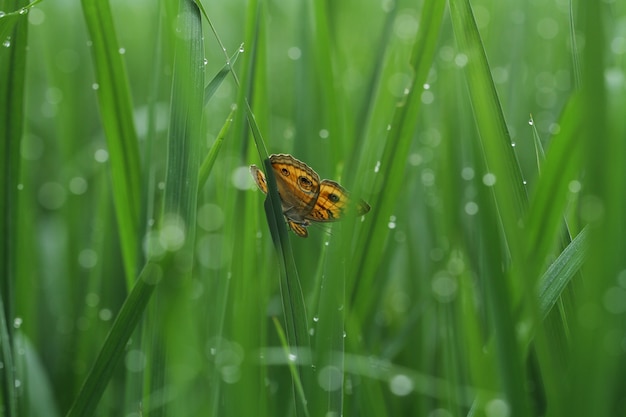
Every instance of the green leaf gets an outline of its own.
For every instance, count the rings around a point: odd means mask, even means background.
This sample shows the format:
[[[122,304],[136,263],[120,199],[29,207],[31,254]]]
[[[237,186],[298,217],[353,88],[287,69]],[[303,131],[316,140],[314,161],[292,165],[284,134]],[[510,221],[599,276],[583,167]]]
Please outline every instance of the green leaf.
[[[109,2],[97,0],[81,0],[84,16],[91,37],[93,62],[96,75],[97,93],[103,127],[107,141],[115,207],[126,277],[127,288],[131,288],[140,259],[140,234],[139,217],[142,194],[140,186],[140,165],[138,144],[133,119],[133,110],[126,71],[117,39]]]
[[[574,239],[559,256],[549,267],[539,281],[539,309],[542,317],[546,316],[561,296],[563,291],[567,286],[573,277],[580,269],[586,260],[588,252],[588,231],[585,227]]]

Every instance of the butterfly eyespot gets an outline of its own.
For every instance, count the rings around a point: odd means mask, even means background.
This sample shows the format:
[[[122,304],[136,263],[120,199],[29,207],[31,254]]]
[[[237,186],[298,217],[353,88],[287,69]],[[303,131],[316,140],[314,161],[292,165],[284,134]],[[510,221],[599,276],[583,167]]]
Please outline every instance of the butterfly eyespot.
[[[290,174],[289,170],[285,168],[281,168],[281,172],[283,176],[289,176]]]
[[[340,197],[336,194],[332,193],[328,195],[328,198],[331,202],[336,203],[340,200]]]
[[[301,188],[304,189],[308,190],[312,188],[312,182],[309,178],[302,176],[301,175],[298,179],[298,183]]]

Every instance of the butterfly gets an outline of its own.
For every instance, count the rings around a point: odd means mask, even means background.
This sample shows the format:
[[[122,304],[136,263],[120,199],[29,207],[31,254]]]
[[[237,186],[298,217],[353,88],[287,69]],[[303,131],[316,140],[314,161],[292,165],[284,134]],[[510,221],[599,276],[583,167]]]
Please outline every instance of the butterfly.
[[[287,154],[272,154],[269,159],[273,169],[281,202],[283,214],[291,230],[300,237],[308,237],[307,227],[313,222],[330,222],[339,220],[349,211],[363,216],[370,210],[370,206],[363,200],[351,201],[349,192],[336,182],[329,180],[321,180],[318,174],[303,162]],[[268,190],[265,174],[255,165],[250,165],[250,171],[259,188],[263,193],[267,194]]]

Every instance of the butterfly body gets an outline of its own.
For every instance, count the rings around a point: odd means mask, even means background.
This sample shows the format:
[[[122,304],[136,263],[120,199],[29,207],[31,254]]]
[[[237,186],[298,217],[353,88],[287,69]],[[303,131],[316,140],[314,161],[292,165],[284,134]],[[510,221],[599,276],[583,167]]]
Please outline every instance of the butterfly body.
[[[330,222],[339,220],[349,211],[353,211],[358,215],[362,215],[370,211],[370,206],[362,200],[354,202],[350,199],[348,191],[336,182],[329,180],[321,180],[318,174],[303,162],[287,154],[272,154],[270,158],[282,207],[282,211],[292,231],[303,238],[308,236],[307,227],[313,222]],[[265,174],[254,165],[250,165],[250,171],[260,190],[267,194],[268,190]]]

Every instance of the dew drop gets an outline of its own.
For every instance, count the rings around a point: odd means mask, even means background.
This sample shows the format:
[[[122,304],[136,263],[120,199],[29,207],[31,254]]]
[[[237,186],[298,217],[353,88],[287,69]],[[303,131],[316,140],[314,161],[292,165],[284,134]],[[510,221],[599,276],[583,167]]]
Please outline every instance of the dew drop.
[[[377,161],[374,169],[374,172],[377,173],[379,172],[381,163],[380,161]]]
[[[507,417],[511,414],[511,410],[509,404],[505,400],[496,398],[488,402],[485,407],[485,411],[488,417],[494,416],[498,416]]]
[[[98,149],[94,154],[94,160],[95,158],[96,162],[103,163],[107,161],[108,159],[108,151],[104,149]]]
[[[120,47],[122,48],[119,48],[118,53],[122,55],[125,54],[126,51],[124,47]]]
[[[108,321],[112,319],[113,318],[113,314],[111,310],[107,308],[104,308],[100,310],[98,314],[99,318],[103,321]]]
[[[483,177],[483,183],[487,186],[491,186],[495,185],[496,181],[496,177],[495,174],[491,173],[486,173]]]
[[[478,213],[479,207],[477,203],[472,201],[470,201],[466,203],[464,209],[467,215],[475,215]]]
[[[11,43],[10,38],[8,38],[2,43],[3,47],[7,47],[6,48],[10,47]]]
[[[22,318],[20,317],[15,317],[14,322],[13,324],[15,329],[19,329],[21,326],[23,322]]]
[[[471,167],[464,167],[461,172],[461,175],[464,180],[470,180],[474,178],[474,169]]]
[[[414,387],[414,383],[413,383],[412,379],[405,375],[399,374],[391,378],[389,382],[389,386],[392,393],[398,396],[405,396],[409,394],[413,391]]]
[[[19,14],[22,15],[26,14],[28,13],[28,9],[24,8],[23,8],[19,10]]]
[[[577,193],[581,191],[582,185],[579,181],[575,180],[573,180],[568,184],[568,188],[571,193]]]

